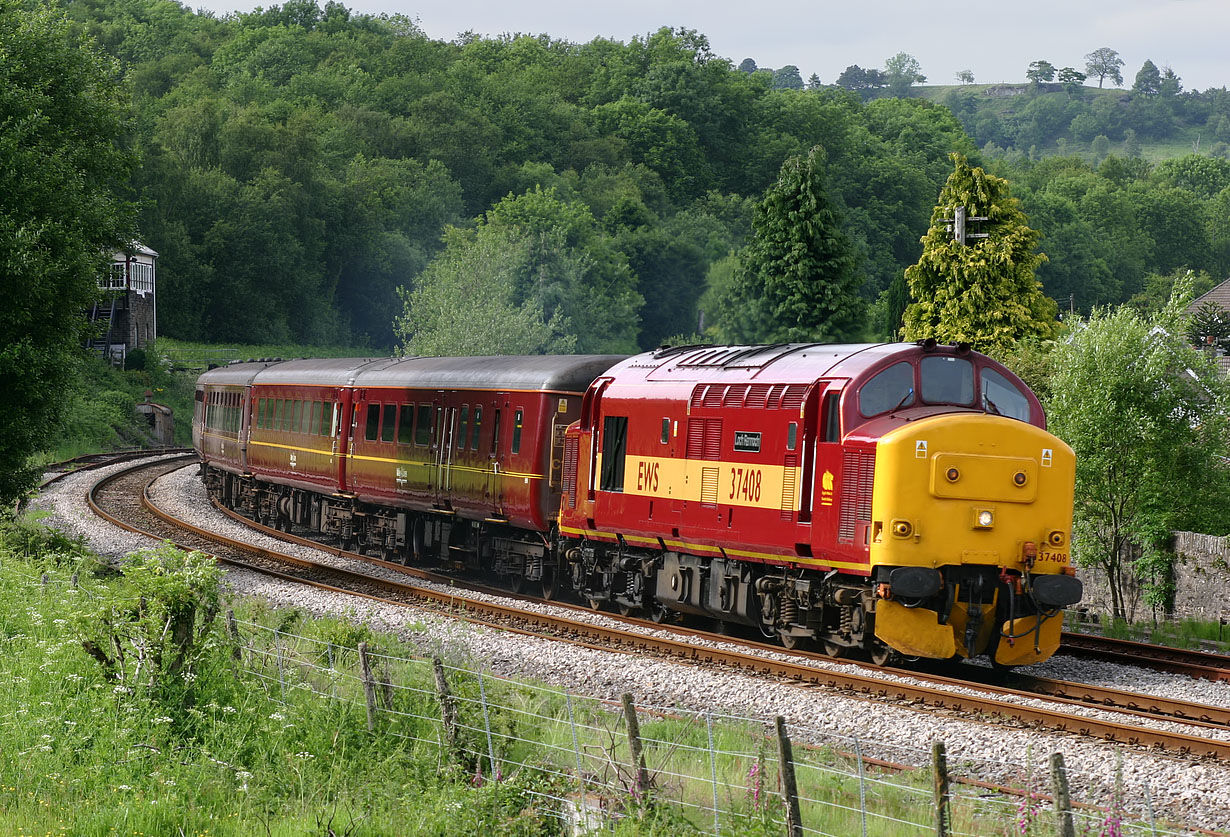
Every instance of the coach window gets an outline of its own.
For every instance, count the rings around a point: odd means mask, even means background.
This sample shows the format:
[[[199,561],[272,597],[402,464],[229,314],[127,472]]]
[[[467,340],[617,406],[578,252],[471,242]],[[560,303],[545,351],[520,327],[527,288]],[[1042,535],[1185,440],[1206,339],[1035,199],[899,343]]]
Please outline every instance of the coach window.
[[[511,453],[516,455],[520,451],[523,420],[523,411],[519,409],[515,411],[514,420],[513,436],[512,440]]]
[[[967,359],[948,356],[929,356],[923,358],[920,365],[921,389],[922,400],[927,403],[972,406],[974,402],[973,364]]]
[[[1030,416],[1030,404],[1024,394],[1004,376],[993,369],[984,367],[980,372],[983,410],[1027,422]]]
[[[381,442],[393,442],[396,423],[396,416],[397,406],[394,404],[385,404],[383,407],[383,412],[381,432]]]
[[[624,481],[624,469],[627,434],[627,417],[615,416],[605,416],[603,428],[601,473],[600,490],[622,492]]]
[[[788,424],[787,445],[787,451],[795,451],[797,446],[797,435],[798,425],[795,421]]]
[[[863,416],[868,417],[915,404],[914,379],[913,366],[908,362],[900,362],[878,373],[862,387],[859,393],[859,409]]]
[[[466,446],[467,442],[469,407],[468,405],[462,405],[460,412],[459,427],[456,446],[458,450],[464,450]]]
[[[409,445],[413,443],[413,424],[414,408],[412,404],[405,404],[400,407],[398,420],[397,441],[399,445]]]
[[[433,409],[431,404],[418,404],[417,409],[415,439],[415,444],[419,446],[426,446],[430,445],[432,433],[432,415]]]
[[[667,444],[669,440],[670,430],[670,418],[663,418],[661,425],[660,444]]]
[[[472,429],[470,445],[471,450],[477,451],[479,448],[480,432],[481,428],[483,411],[481,406],[476,405],[474,409],[474,419]]]
[[[312,435],[321,435],[320,431],[322,410],[323,406],[322,402],[312,401],[310,411],[308,433]]]
[[[310,416],[310,402],[306,401],[299,401],[296,411],[297,423],[297,431],[302,434],[306,434],[310,432],[309,422]]]
[[[292,429],[293,411],[294,401],[290,399],[282,399],[282,408],[281,431],[288,432]]]
[[[379,434],[380,405],[375,403],[367,404],[365,439],[368,441],[376,441]]]

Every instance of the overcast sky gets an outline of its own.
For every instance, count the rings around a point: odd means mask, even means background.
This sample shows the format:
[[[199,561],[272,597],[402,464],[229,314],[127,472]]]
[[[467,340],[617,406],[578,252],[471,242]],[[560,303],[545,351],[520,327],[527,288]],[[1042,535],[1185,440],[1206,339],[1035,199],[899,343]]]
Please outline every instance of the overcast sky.
[[[355,12],[401,14],[414,18],[431,38],[449,40],[468,30],[489,36],[504,33],[544,34],[579,43],[603,36],[623,41],[667,26],[697,29],[708,37],[715,53],[737,63],[750,56],[762,67],[798,66],[805,80],[813,73],[831,84],[845,67],[882,68],[886,58],[904,50],[918,59],[930,83],[952,84],[958,70],[971,69],[977,82],[1023,81],[1029,62],[1039,59],[1084,71],[1084,56],[1099,47],[1111,47],[1124,59],[1124,85],[1129,87],[1144,60],[1173,68],[1188,89],[1230,86],[1230,0],[1035,0],[1011,4],[995,0],[959,3],[919,0],[809,0],[625,0],[609,3],[562,0],[453,0],[414,4],[409,0],[341,0]],[[192,8],[206,8],[216,12],[249,11],[259,4],[245,0],[183,0]]]

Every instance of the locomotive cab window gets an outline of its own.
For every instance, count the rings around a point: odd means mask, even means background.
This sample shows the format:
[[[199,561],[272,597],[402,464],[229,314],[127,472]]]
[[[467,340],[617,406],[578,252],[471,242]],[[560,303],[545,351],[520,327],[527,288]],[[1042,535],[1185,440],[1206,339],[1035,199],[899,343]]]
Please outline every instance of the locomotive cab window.
[[[627,417],[615,416],[606,416],[603,423],[602,440],[602,454],[600,490],[622,492],[623,488],[627,434]]]
[[[990,368],[983,368],[980,372],[983,410],[1027,422],[1030,417],[1030,407],[1028,399],[1019,389],[1000,373]]]
[[[915,401],[913,366],[908,362],[900,362],[882,371],[869,380],[859,391],[859,409],[863,416],[870,417],[896,409],[913,405]]]
[[[829,392],[824,396],[824,442],[840,443],[841,437],[841,427],[839,407],[840,401],[840,392]]]
[[[973,363],[963,358],[947,356],[929,356],[923,358],[920,365],[921,389],[921,397],[924,402],[934,404],[949,404],[961,406],[971,406],[974,400]]]
[[[660,444],[667,444],[669,440],[670,430],[670,418],[663,418],[661,426]]]

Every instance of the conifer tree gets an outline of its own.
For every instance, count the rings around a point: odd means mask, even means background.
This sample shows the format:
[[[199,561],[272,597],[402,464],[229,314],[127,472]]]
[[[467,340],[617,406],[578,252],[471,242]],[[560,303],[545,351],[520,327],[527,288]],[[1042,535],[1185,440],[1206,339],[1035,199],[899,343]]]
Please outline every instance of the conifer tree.
[[[963,155],[953,154],[954,170],[943,187],[928,230],[919,262],[905,270],[912,300],[903,319],[905,340],[935,339],[947,343],[964,342],[981,351],[1003,354],[1022,338],[1050,338],[1057,330],[1055,302],[1044,295],[1034,273],[1046,255],[1034,252],[1041,234],[1030,228],[1017,200],[1009,195],[1009,182],[969,165]],[[989,220],[969,224],[969,232],[986,233],[986,238],[971,237],[963,244],[955,240],[947,224],[958,207],[964,207],[968,218],[984,217]]]
[[[777,180],[754,211],[752,239],[741,253],[732,291],[719,307],[718,326],[723,338],[736,342],[779,342],[840,340],[855,337],[862,325],[865,307],[858,293],[863,278],[852,245],[842,228],[841,217],[830,201],[824,187],[824,150],[817,145],[805,156],[792,157],[783,164]]]

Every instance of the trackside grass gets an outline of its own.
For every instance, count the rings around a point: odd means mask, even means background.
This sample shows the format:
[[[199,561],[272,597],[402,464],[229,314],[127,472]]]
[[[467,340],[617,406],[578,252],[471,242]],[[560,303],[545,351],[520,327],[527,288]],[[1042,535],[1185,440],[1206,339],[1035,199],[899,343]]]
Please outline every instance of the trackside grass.
[[[620,707],[482,673],[481,660],[451,660],[437,669],[398,638],[373,634],[356,620],[308,618],[296,611],[222,600],[219,571],[209,561],[164,547],[128,560],[121,574],[105,571],[79,544],[24,521],[0,525],[0,729],[0,833],[15,835],[545,835],[569,833],[576,822],[621,835],[711,833],[770,836],[785,833],[775,738],[761,721],[637,706],[649,785],[637,788]],[[809,746],[803,729],[792,731],[803,821],[809,834],[935,834],[930,772],[887,773],[853,757],[849,745]],[[1014,798],[954,785],[953,834],[1053,834],[1053,817],[1038,797]],[[1123,834],[1117,815],[1101,812],[1083,822],[1085,834]],[[1017,787],[1040,787],[1044,758],[1017,779]],[[953,759],[953,773],[970,768]]]

